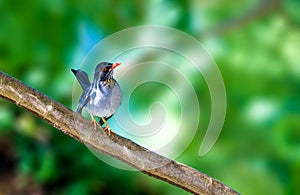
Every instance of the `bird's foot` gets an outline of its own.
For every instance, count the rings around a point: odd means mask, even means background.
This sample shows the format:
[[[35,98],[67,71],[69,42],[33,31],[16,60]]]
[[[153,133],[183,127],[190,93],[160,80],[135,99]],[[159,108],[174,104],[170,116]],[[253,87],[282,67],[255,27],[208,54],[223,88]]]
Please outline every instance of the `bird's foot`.
[[[105,118],[106,117],[102,117],[102,120],[105,125],[104,131],[107,131],[108,132],[108,136],[112,135],[110,134],[115,134],[110,128],[110,127]]]
[[[102,128],[100,124],[98,124],[96,120],[95,120],[93,116],[90,117],[92,118],[91,122],[94,126],[94,130],[96,130],[97,125],[98,126]]]
[[[109,128],[111,127],[107,126],[103,129],[105,132],[107,131],[109,137],[111,134],[116,134]]]

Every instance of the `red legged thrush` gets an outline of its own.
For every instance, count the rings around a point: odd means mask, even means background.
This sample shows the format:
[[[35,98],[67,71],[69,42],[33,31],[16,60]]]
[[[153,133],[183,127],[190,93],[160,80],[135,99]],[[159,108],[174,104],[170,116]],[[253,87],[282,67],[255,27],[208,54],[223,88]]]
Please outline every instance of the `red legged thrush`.
[[[77,112],[81,113],[84,106],[86,110],[91,116],[92,120],[95,126],[97,124],[93,116],[101,117],[99,123],[101,127],[105,123],[106,126],[104,130],[107,130],[109,134],[112,132],[106,120],[108,120],[117,110],[121,103],[122,95],[120,87],[116,80],[113,77],[113,70],[121,63],[116,63],[100,62],[96,67],[94,75],[94,79],[92,83],[90,81],[88,77],[87,73],[79,69],[77,70],[71,69],[77,79],[83,90],[83,92],[78,103]]]

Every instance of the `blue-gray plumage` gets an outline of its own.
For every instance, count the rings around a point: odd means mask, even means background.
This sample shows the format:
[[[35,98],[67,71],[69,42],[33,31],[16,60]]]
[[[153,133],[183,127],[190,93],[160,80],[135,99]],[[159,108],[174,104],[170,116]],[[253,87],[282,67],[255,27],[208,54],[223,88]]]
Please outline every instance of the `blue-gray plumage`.
[[[89,79],[87,73],[79,69],[77,70],[71,69],[72,73],[73,72],[77,79],[83,90],[87,89],[91,84]]]
[[[121,90],[119,85],[113,77],[113,71],[116,67],[120,65],[120,63],[114,63],[114,64],[106,62],[100,62],[96,67],[94,75],[94,79],[92,83],[90,81],[88,77],[87,73],[79,69],[78,70],[70,69],[74,74],[79,82],[83,90],[83,92],[78,103],[77,112],[80,113],[85,106],[86,111],[91,115],[93,123],[96,124],[95,120],[93,116],[97,116],[101,118],[99,122],[101,126],[104,122],[106,125],[105,131],[106,129],[110,133],[111,131],[106,121],[108,119],[114,114],[120,105],[122,96]]]

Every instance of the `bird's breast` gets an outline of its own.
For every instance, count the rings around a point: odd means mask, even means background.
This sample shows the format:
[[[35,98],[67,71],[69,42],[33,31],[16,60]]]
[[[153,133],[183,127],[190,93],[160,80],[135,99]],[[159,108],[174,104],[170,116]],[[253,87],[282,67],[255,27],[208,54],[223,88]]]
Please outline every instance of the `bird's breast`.
[[[90,97],[91,97],[90,102],[86,105],[87,112],[93,115],[100,116],[100,117],[105,116],[109,116],[115,113],[116,110],[120,104],[118,100],[116,102],[115,100],[115,96],[119,94],[115,94],[115,90],[116,85],[119,89],[119,86],[114,84],[100,85],[99,85],[95,88],[92,89]]]

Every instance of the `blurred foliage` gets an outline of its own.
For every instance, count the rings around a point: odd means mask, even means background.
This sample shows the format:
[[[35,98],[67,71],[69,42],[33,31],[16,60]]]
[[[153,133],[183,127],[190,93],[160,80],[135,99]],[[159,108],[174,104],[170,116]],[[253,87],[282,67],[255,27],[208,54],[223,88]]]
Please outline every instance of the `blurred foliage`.
[[[204,132],[199,131],[190,146],[177,160],[187,164],[216,178],[243,194],[300,194],[300,103],[300,43],[300,3],[296,0],[276,1],[278,0],[248,1],[171,1],[156,0],[144,2],[140,1],[81,1],[70,1],[46,0],[40,1],[0,0],[0,69],[71,108],[73,76],[69,69],[77,66],[92,46],[103,38],[119,30],[138,25],[150,24],[165,25],[177,28],[192,35],[201,41],[215,59],[222,73],[227,91],[228,104],[226,120],[221,135],[212,150],[202,158],[197,155],[200,141],[197,137],[203,137]],[[0,99],[0,194],[189,194],[182,190],[137,172],[121,171],[100,161],[88,151],[85,146],[51,127],[27,112],[6,101]],[[207,91],[197,95],[203,102],[209,104],[209,95]],[[206,115],[200,126],[209,120]],[[210,109],[206,104],[203,109]]]

